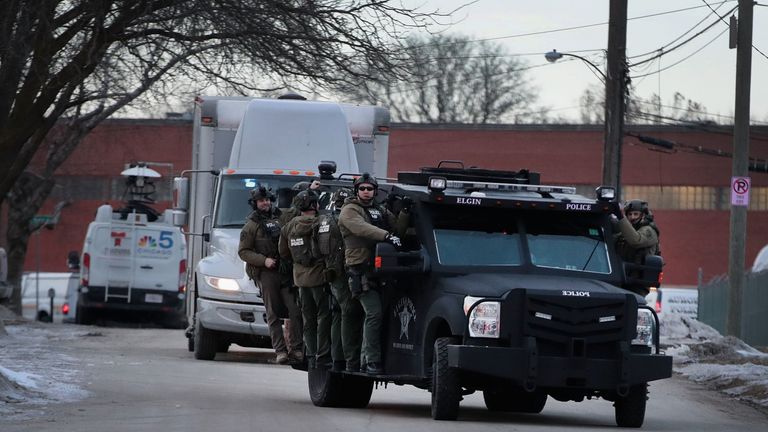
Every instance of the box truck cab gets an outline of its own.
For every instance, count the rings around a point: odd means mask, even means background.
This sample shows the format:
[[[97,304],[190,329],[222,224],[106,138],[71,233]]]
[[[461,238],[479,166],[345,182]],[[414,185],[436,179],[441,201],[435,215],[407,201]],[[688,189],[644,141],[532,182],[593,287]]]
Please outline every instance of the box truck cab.
[[[177,225],[188,224],[190,237],[187,312],[189,325],[185,333],[188,338],[188,346],[197,359],[213,360],[217,352],[226,352],[231,343],[254,347],[271,347],[263,302],[258,286],[245,275],[245,264],[238,256],[240,232],[251,210],[248,201],[250,190],[260,184],[272,189],[278,196],[277,207],[290,207],[291,189],[297,182],[318,178],[320,161],[334,161],[338,174],[365,171],[385,176],[388,142],[389,112],[383,108],[291,99],[271,99],[199,97],[195,105],[193,140],[193,168],[175,181]]]

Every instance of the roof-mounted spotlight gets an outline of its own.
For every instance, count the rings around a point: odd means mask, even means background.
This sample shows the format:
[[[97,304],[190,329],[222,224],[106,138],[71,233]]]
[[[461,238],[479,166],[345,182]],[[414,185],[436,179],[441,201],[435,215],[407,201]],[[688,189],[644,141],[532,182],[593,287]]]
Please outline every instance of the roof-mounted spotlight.
[[[616,189],[613,187],[605,186],[601,186],[595,189],[597,199],[601,201],[613,201],[616,197]]]
[[[446,189],[447,185],[447,179],[444,177],[440,177],[435,176],[429,177],[428,186],[430,192],[435,193],[442,193]]]

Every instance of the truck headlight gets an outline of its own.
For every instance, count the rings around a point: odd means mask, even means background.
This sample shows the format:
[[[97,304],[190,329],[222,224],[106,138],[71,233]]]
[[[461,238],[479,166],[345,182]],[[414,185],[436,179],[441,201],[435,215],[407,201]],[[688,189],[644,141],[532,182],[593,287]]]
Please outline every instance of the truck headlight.
[[[232,279],[215,277],[211,276],[204,276],[205,282],[210,286],[216,289],[224,291],[239,291],[240,287],[236,280]]]
[[[652,311],[642,308],[644,309],[638,309],[636,328],[636,336],[631,343],[633,345],[642,345],[650,347],[653,347],[654,343],[654,336],[656,328],[656,323]]]
[[[469,311],[468,320],[468,328],[470,337],[493,338],[500,338],[500,333],[501,302],[496,301],[484,301],[478,304],[469,312],[470,307],[482,298],[466,296],[464,300],[464,310],[466,315]]]

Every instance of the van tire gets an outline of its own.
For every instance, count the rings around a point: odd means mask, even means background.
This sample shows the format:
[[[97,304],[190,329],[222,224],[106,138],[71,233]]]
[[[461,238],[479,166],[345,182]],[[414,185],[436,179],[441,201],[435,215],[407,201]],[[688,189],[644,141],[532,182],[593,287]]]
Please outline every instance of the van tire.
[[[45,311],[39,311],[37,315],[37,321],[44,322],[52,322],[52,317]]]
[[[194,357],[199,360],[213,360],[215,357],[217,349],[217,340],[215,332],[204,328],[199,320],[196,319],[194,337]]]
[[[460,384],[459,371],[450,367],[448,363],[448,345],[455,344],[457,340],[452,337],[440,337],[435,341],[434,346],[432,369],[431,392],[431,413],[434,420],[454,420],[458,417],[459,405],[462,398],[462,388]]]
[[[637,385],[631,387],[626,397],[617,397],[614,402],[616,423],[620,427],[640,428],[643,424],[648,396],[648,389],[647,382],[643,384]]]
[[[189,352],[194,352],[194,337],[192,336],[188,337],[187,338],[187,347]]]
[[[543,409],[547,400],[547,394],[541,390],[537,390],[533,392],[527,392],[521,388],[515,388],[507,390],[483,390],[483,398],[488,411],[506,412],[533,413],[540,413]]]

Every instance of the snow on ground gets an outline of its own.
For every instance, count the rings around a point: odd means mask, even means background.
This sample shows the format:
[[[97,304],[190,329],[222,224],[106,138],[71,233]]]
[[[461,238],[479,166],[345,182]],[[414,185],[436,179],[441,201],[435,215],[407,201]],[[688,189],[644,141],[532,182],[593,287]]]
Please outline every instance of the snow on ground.
[[[76,358],[66,353],[66,341],[88,336],[90,332],[82,327],[57,324],[48,325],[21,320],[6,320],[5,335],[0,335],[0,417],[7,419],[21,419],[35,417],[43,412],[45,405],[52,403],[75,401],[85,398],[88,394],[80,385],[83,380],[81,368]]]
[[[661,348],[674,357],[674,370],[694,381],[723,392],[728,395],[763,408],[768,408],[768,353],[762,352],[731,336],[723,336],[713,328],[690,317],[668,314],[661,320]]]
[[[43,324],[16,319],[9,319],[0,306],[0,319],[5,319],[7,335],[0,334],[0,417],[11,419],[30,418],[41,414],[46,404],[80,400],[89,395],[81,386],[84,381],[82,367],[72,355],[67,354],[67,341],[84,337],[99,336],[98,331],[74,325],[59,325]],[[687,317],[669,314],[662,319],[661,338],[662,349],[674,357],[674,370],[694,381],[761,408],[768,408],[768,354],[755,349],[736,338],[723,336],[709,326]]]

